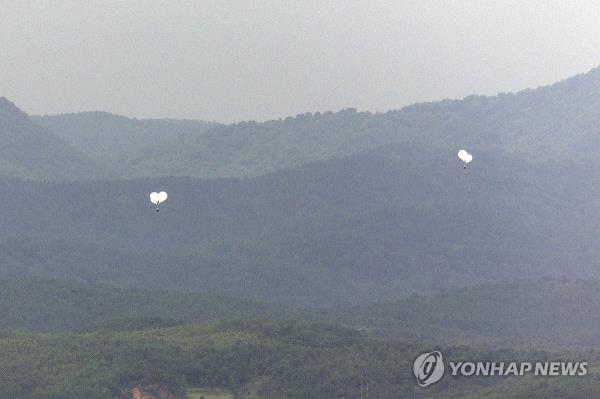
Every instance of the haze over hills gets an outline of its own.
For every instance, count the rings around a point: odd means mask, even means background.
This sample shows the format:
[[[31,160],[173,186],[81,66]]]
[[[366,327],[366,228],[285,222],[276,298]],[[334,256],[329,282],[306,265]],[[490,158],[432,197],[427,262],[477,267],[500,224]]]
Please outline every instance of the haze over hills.
[[[432,345],[464,344],[472,347],[529,348],[543,348],[554,350],[590,349],[600,345],[600,317],[597,312],[600,302],[600,280],[545,279],[538,281],[510,281],[487,283],[446,291],[431,295],[413,295],[400,301],[348,307],[336,307],[324,309],[299,309],[232,298],[135,287],[117,288],[108,285],[75,283],[57,280],[28,279],[0,280],[0,331],[58,332],[116,328],[134,329],[223,320],[288,320],[319,321],[344,325],[368,335],[387,339],[428,343]]]
[[[472,166],[465,171],[453,152],[419,145],[395,145],[340,159],[322,161],[252,179],[220,179],[203,181],[187,178],[165,178],[122,181],[59,183],[25,183],[14,180],[0,183],[7,194],[0,215],[7,229],[0,233],[1,275],[63,278],[86,282],[184,290],[275,302],[299,306],[319,306],[386,301],[402,298],[413,292],[427,292],[486,281],[544,276],[599,277],[597,235],[593,234],[599,221],[598,186],[585,184],[594,178],[594,171],[571,170],[564,171],[519,161],[507,154],[479,152]],[[160,187],[171,194],[160,213],[154,212],[147,198],[147,193]]]
[[[208,129],[216,125],[216,123],[188,120],[156,119],[142,119],[130,118],[105,112],[83,112],[57,115],[32,116],[31,118],[35,123],[48,129],[67,142],[90,156],[106,162],[124,162],[130,157],[134,156],[141,150],[147,148],[153,148],[184,136],[189,136],[193,137],[201,134]],[[159,165],[155,164],[147,173],[151,174]],[[124,165],[115,165],[118,169]],[[113,172],[118,175],[118,170]]]
[[[63,180],[82,179],[103,176],[103,168],[91,158],[75,149],[55,135],[33,123],[29,117],[4,97],[0,97],[0,139],[2,144],[0,148],[0,176],[37,180]]]
[[[285,318],[288,314],[284,308],[254,302],[222,297],[213,297],[195,294],[184,294],[175,291],[151,290],[140,287],[131,287],[124,289],[103,285],[84,284],[54,280],[28,279],[0,280],[0,330],[50,331],[67,331],[97,328],[106,328],[117,323],[141,326],[145,323],[153,323],[157,328],[161,319],[166,323],[197,322],[212,322],[222,320],[265,319],[273,320]]]
[[[381,114],[373,114],[350,109],[334,113],[301,114],[293,118],[262,123],[248,122],[227,126],[220,126],[202,136],[182,138],[152,152],[151,156],[134,158],[131,164],[134,175],[148,169],[146,163],[151,159],[160,159],[165,168],[160,174],[169,175],[206,177],[256,176],[286,167],[294,167],[313,161],[343,156],[394,143],[423,143],[454,151],[458,148],[467,147],[475,151],[502,151],[521,159],[539,162],[597,162],[596,154],[599,148],[596,138],[599,132],[600,110],[600,67],[588,72],[546,87],[490,97],[473,96],[460,100],[450,100],[416,105]]]
[[[433,344],[458,343],[483,347],[523,348],[542,347],[557,349],[594,348],[600,346],[600,317],[597,310],[600,306],[600,280],[545,279],[540,281],[507,281],[481,284],[464,288],[448,290],[434,295],[414,295],[401,301],[345,308],[334,308],[322,311],[315,311],[310,315],[315,318],[344,324],[381,337],[426,342]]]
[[[229,389],[261,390],[279,397],[286,394],[339,396],[358,391],[349,381],[364,370],[375,373],[390,398],[400,391],[420,398],[404,378],[398,389],[396,375],[381,369],[381,352],[394,347],[403,371],[414,358],[413,348],[443,344],[466,344],[478,347],[587,348],[600,344],[600,321],[593,311],[600,305],[599,282],[569,279],[600,279],[600,182],[597,135],[600,124],[600,69],[550,86],[513,94],[416,105],[381,115],[347,109],[337,113],[307,114],[279,121],[210,126],[202,122],[133,120],[100,112],[31,118],[6,100],[0,103],[0,134],[7,139],[0,156],[0,187],[4,195],[0,216],[0,328],[39,331],[89,330],[83,334],[36,335],[1,333],[2,344],[31,353],[32,357],[8,356],[8,368],[24,370],[18,375],[37,383],[25,388],[21,379],[0,386],[10,398],[35,390],[39,397],[103,397],[144,380],[182,386],[213,383]],[[435,397],[526,397],[533,387],[541,392],[575,392],[573,398],[593,397],[597,386],[592,378],[575,390],[561,379],[543,387],[528,379],[515,386],[498,381],[459,387],[450,392],[440,385]],[[172,326],[184,322],[258,318],[276,320],[289,317],[298,320],[322,320],[358,328],[388,340],[385,344],[346,331],[277,323],[236,324],[232,327]],[[199,359],[211,359],[212,364],[257,366],[249,360],[266,350],[303,376],[298,382],[281,375],[277,364],[261,365],[263,373],[240,371],[232,382],[230,367],[214,371],[213,379],[197,380]],[[69,373],[54,376],[27,363],[58,359],[65,369],[80,370],[72,355],[81,351],[73,342],[94,349],[86,355],[97,360],[99,352],[117,360],[112,369],[93,361],[84,378],[68,379]],[[336,343],[336,364],[294,343],[296,327],[306,336]],[[210,329],[221,344],[236,335],[242,339],[217,354],[202,350],[215,344],[202,339]],[[149,191],[166,190],[170,197],[157,213],[148,201]],[[367,361],[359,370],[345,343],[353,339]],[[456,156],[458,148],[466,148],[476,157],[465,171]],[[450,349],[461,356],[481,354],[465,346]],[[167,366],[159,377],[150,370],[153,361]],[[416,346],[394,343],[396,339],[422,341]],[[159,343],[144,340],[157,334],[165,338]],[[282,352],[302,361],[291,364]],[[273,330],[280,340],[271,347]],[[105,340],[119,344],[107,350]],[[194,350],[198,357],[179,356]]]
[[[600,277],[597,230],[600,220],[600,188],[596,160],[600,96],[600,69],[552,85],[522,93],[418,105],[376,116],[351,110],[290,118],[280,121],[217,126],[199,133],[176,151],[168,150],[178,139],[164,145],[165,150],[147,158],[163,166],[164,173],[211,177],[208,181],[185,177],[152,177],[121,180],[134,169],[126,169],[112,180],[44,183],[5,179],[0,182],[6,197],[0,212],[5,228],[0,234],[1,273],[5,277],[59,278],[82,282],[179,290],[305,306],[349,305],[402,299],[414,292],[430,292],[489,281],[546,276]],[[75,167],[67,162],[76,155],[60,155],[71,147],[35,124],[27,116],[5,100],[2,135],[36,149],[37,136],[62,144],[59,150],[47,150],[34,160],[52,159],[60,168],[43,167],[44,173],[54,179],[73,178]],[[78,133],[77,124],[102,132],[103,120],[116,120],[112,126],[132,124],[137,135],[147,134],[154,125],[195,129],[204,123],[161,121],[149,123],[94,113],[35,119],[70,128],[64,137],[89,137],[90,131]],[[161,188],[171,195],[161,214],[152,213],[147,198],[148,192]],[[456,149],[466,147],[475,155],[475,161],[464,171],[456,157]],[[5,175],[30,179],[46,179],[33,166],[18,173],[7,167]],[[134,144],[129,132],[122,137]]]
[[[600,52],[600,2],[478,2],[463,0],[448,2],[223,2],[94,2],[58,0],[50,2],[2,1],[0,9],[0,179],[0,399],[600,399]]]
[[[420,104],[381,114],[373,114],[349,109],[338,112],[311,113],[261,123],[245,122],[226,126],[197,121],[159,120],[138,120],[101,112],[90,112],[49,116],[37,116],[30,119],[110,169],[111,179],[165,176],[183,176],[207,178],[259,176],[279,170],[296,167],[312,162],[350,155],[389,144],[419,143],[453,151],[466,146],[473,152],[486,151],[501,151],[513,155],[516,159],[539,163],[550,162],[567,166],[573,163],[595,164],[598,147],[596,140],[600,118],[600,67],[546,87],[524,90],[515,94],[507,93],[492,97],[473,96],[462,99]],[[8,164],[4,167],[6,175],[33,178],[39,178]],[[103,177],[102,173],[82,173],[74,177]],[[4,126],[3,134],[14,134],[14,128]],[[57,177],[72,175],[66,169]],[[43,156],[48,160],[53,156],[50,151]],[[10,109],[25,118],[24,113]]]

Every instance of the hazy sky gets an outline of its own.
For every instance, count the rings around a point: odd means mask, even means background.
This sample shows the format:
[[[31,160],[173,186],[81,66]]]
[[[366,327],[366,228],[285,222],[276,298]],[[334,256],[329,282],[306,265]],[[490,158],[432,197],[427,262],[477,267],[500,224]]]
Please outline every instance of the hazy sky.
[[[547,84],[600,65],[600,1],[525,1],[353,1],[349,0],[295,1],[176,1],[51,1],[0,0],[0,96],[6,96],[29,113],[56,113],[89,110],[103,110],[138,117],[172,117],[227,121],[270,119],[310,111],[337,110],[346,107],[377,111],[399,108],[410,103],[447,98],[460,98],[470,94],[491,94]]]

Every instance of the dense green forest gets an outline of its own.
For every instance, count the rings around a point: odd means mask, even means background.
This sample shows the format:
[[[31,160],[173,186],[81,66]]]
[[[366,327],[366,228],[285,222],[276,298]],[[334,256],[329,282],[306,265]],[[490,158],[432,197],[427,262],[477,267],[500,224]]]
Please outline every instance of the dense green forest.
[[[319,324],[305,324],[294,322],[227,322],[217,324],[135,329],[117,325],[96,332],[43,335],[6,334],[0,338],[0,396],[7,398],[114,398],[127,397],[132,387],[159,384],[180,396],[186,387],[215,387],[235,392],[239,398],[359,398],[362,373],[364,391],[368,381],[370,397],[387,398],[450,398],[475,393],[473,397],[481,397],[476,392],[505,382],[502,378],[447,378],[425,390],[417,386],[412,375],[412,360],[428,347],[418,344],[381,341],[365,338],[354,330]],[[451,357],[482,358],[491,360],[516,359],[544,360],[557,356],[547,352],[475,351],[466,347],[445,347],[443,353]],[[567,392],[568,382],[559,378],[547,381],[555,393]],[[512,397],[524,398],[519,381],[514,380],[506,389],[517,393]],[[588,379],[582,380],[577,392],[594,393]]]

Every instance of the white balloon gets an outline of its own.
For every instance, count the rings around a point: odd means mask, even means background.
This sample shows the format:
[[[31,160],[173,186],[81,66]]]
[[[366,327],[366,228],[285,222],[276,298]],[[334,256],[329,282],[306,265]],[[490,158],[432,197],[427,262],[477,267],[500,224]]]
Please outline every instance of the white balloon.
[[[160,202],[159,197],[159,193],[155,192],[151,192],[153,193],[150,193],[150,200],[153,204],[157,205]]]
[[[168,196],[166,192],[163,191],[159,193],[155,192],[152,192],[150,195],[150,200],[153,204],[157,205],[161,203],[165,202]]]
[[[458,153],[458,155],[459,159],[465,163],[469,163],[472,161],[473,157],[473,156],[466,151],[464,150],[460,150]]]
[[[167,193],[163,191],[159,193],[158,194],[158,199],[159,203],[162,203],[166,201],[168,197]]]

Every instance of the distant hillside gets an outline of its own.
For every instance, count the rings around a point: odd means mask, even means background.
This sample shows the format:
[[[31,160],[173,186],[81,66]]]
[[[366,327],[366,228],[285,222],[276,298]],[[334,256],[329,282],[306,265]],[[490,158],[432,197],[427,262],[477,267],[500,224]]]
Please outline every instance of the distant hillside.
[[[66,180],[96,177],[104,175],[102,168],[90,158],[69,145],[50,132],[34,124],[27,115],[4,97],[0,97],[0,176],[13,177],[30,180]]]
[[[349,109],[335,113],[310,113],[262,123],[248,122],[213,128],[203,135],[179,137],[152,149],[141,152],[127,161],[124,170],[130,176],[189,176],[202,178],[256,176],[287,168],[300,166],[310,162],[349,155],[393,143],[418,143],[437,146],[453,153],[463,146],[474,152],[500,152],[509,154],[517,160],[533,162],[552,162],[567,165],[579,162],[597,165],[600,148],[597,138],[600,133],[600,67],[589,72],[546,87],[490,97],[473,96],[460,100],[449,100],[415,105],[381,114],[373,114]]]
[[[207,122],[188,120],[150,119],[141,119],[129,118],[104,112],[82,112],[68,114],[37,116],[32,116],[33,121],[51,131],[81,151],[96,159],[115,162],[124,161],[138,151],[147,147],[154,148],[165,142],[171,141],[185,136],[196,137],[217,124]],[[146,172],[150,174],[160,166],[156,163],[148,162],[152,167]]]
[[[545,276],[600,277],[598,265],[600,243],[597,228],[600,223],[600,185],[588,184],[598,178],[597,170],[521,163],[506,153],[480,153],[466,171],[452,152],[424,145],[394,145],[340,159],[322,161],[252,179],[197,180],[186,178],[171,178],[46,184],[0,181],[0,186],[6,194],[0,215],[5,227],[0,233],[0,275],[13,278],[23,276],[48,277],[114,285],[183,290],[301,306],[347,305],[397,300],[416,292],[431,292],[483,282]],[[158,214],[147,200],[149,191],[166,189],[170,196]]]
[[[251,121],[228,125],[182,120],[141,120],[100,112],[91,112],[33,117],[35,122],[47,128],[88,155],[112,164],[112,178],[135,177],[182,176],[206,178],[259,176],[283,169],[297,167],[311,162],[345,156],[395,143],[420,143],[454,151],[465,146],[476,153],[498,151],[512,155],[515,159],[533,162],[552,162],[567,165],[579,162],[596,164],[599,147],[595,139],[600,132],[600,67],[553,85],[490,97],[471,96],[461,100],[449,100],[414,105],[390,112],[375,114],[348,109],[339,112],[309,113],[261,123]]]
[[[400,302],[327,310],[320,316],[326,320],[350,325],[380,336],[440,343],[463,343],[473,345],[493,344],[504,347],[527,346],[545,346],[567,348],[590,348],[600,346],[600,316],[597,311],[600,307],[600,280],[589,281],[547,280],[537,282],[517,281],[513,282],[489,283],[445,292],[432,296],[414,295]]]
[[[271,319],[286,318],[287,312],[281,307],[236,299],[165,291],[134,288],[122,289],[108,286],[71,283],[54,280],[21,279],[0,281],[0,330],[57,331],[88,329],[94,327],[115,325],[121,322],[125,324],[144,323],[144,320],[162,319],[177,322],[204,322],[231,319]]]
[[[202,178],[237,177],[247,177],[258,176],[280,170],[299,166],[312,162],[356,153],[388,142],[406,139],[393,125],[386,126],[387,130],[383,129],[381,117],[367,113],[359,113],[351,109],[335,113],[331,112],[299,115],[281,120],[261,123],[249,122],[217,127],[200,136],[183,136],[159,146],[141,151],[129,160],[125,169],[130,176],[188,176]],[[156,164],[161,166],[157,168],[151,168]]]
[[[80,150],[110,166],[112,178],[183,176],[199,178],[252,177],[301,166],[312,162],[347,156],[393,144],[418,144],[440,148],[453,153],[464,147],[475,154],[496,152],[509,154],[515,162],[544,163],[548,162],[569,167],[577,164],[600,165],[596,155],[600,149],[596,139],[600,131],[600,67],[591,71],[548,86],[489,97],[471,96],[461,100],[447,100],[410,106],[397,110],[375,114],[348,109],[338,112],[309,113],[266,122],[246,122],[224,125],[193,121],[163,120],[138,120],[101,112],[92,112],[34,117],[35,122],[47,128]]]
[[[158,177],[113,181],[39,183],[0,179],[4,199],[0,214],[4,227],[0,232],[0,276],[7,278],[26,277],[67,279],[80,282],[179,290],[301,306],[348,305],[400,300],[413,293],[429,293],[483,282],[565,275],[571,278],[600,278],[600,183],[599,168],[594,157],[595,112],[586,105],[595,101],[596,92],[591,92],[600,73],[596,70],[556,85],[519,94],[420,105],[387,114],[373,115],[349,111],[257,124],[252,123],[213,128],[198,137],[209,137],[221,131],[223,139],[237,137],[272,149],[251,158],[257,161],[272,159],[273,153],[284,154],[285,164],[277,162],[259,173],[293,164],[294,142],[323,150],[320,156],[329,158],[310,162],[298,152],[299,165],[252,178],[207,179]],[[170,194],[160,213],[154,212],[148,200],[149,191],[166,190]],[[279,135],[251,135],[251,129],[290,126],[288,139],[278,142]],[[464,171],[456,156],[459,141],[476,156],[472,164]],[[366,151],[342,144],[341,137],[354,137],[360,142],[378,146]],[[228,141],[224,147],[212,147],[210,154],[226,154],[240,142]],[[406,137],[408,141],[383,144],[372,137]],[[559,115],[564,124],[550,128],[542,123]],[[511,114],[522,128],[504,124]],[[390,121],[385,130],[371,121]],[[573,142],[588,139],[578,152]],[[329,137],[321,146],[314,145],[318,137]],[[235,134],[242,125],[249,129],[247,134]],[[233,151],[230,158],[239,160],[240,152]],[[510,108],[518,102],[530,107]],[[575,129],[576,124],[585,122],[587,127]],[[301,128],[319,125],[323,130]],[[295,132],[306,132],[301,141]]]

